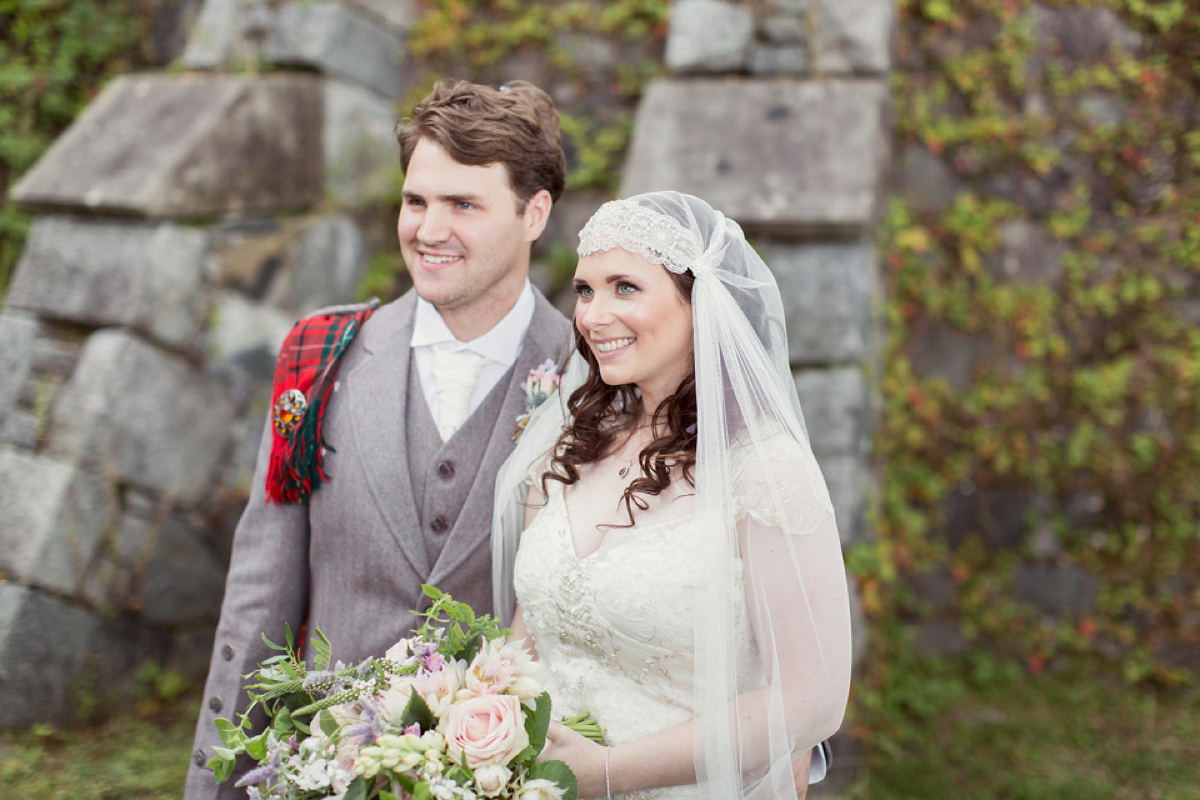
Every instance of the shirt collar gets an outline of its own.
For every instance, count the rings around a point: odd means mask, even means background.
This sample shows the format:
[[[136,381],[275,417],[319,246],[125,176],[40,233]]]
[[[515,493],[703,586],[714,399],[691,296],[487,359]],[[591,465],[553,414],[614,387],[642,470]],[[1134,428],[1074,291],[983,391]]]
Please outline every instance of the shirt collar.
[[[536,303],[530,282],[526,280],[524,287],[512,309],[490,330],[476,339],[466,342],[457,340],[433,305],[418,295],[412,336],[410,342],[412,348],[433,345],[441,345],[442,349],[454,351],[465,349],[469,350],[505,366],[510,366],[515,362],[534,312]]]

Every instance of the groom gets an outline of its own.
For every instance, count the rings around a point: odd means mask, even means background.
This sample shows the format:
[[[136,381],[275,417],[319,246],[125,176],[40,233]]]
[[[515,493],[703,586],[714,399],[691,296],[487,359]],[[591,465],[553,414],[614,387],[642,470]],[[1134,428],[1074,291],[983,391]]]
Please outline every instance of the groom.
[[[218,740],[213,717],[235,718],[247,705],[241,679],[269,654],[259,636],[282,642],[285,622],[294,631],[320,629],[333,642],[335,658],[348,662],[379,654],[408,634],[415,620],[407,611],[427,606],[420,585],[433,583],[483,613],[492,611],[490,533],[495,475],[510,451],[517,419],[525,410],[524,380],[535,367],[562,356],[570,340],[570,324],[527,280],[530,252],[565,184],[565,165],[556,110],[547,94],[525,82],[513,82],[500,89],[464,83],[441,83],[398,130],[405,181],[397,235],[415,290],[371,313],[363,306],[317,312],[324,325],[366,318],[334,368],[338,370],[320,414],[320,467],[328,480],[306,495],[284,492],[271,458],[277,437],[269,421],[260,450],[253,490],[237,531],[185,795],[187,799],[245,797],[231,782],[218,786],[206,765]]]

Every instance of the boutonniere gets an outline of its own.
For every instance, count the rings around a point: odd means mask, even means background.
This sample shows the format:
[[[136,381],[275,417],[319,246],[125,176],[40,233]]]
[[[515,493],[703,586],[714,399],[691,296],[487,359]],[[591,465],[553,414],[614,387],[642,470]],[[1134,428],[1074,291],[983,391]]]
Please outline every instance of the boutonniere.
[[[529,372],[524,384],[525,396],[525,412],[517,418],[517,426],[511,437],[513,441],[518,440],[523,433],[533,411],[543,403],[559,389],[561,377],[553,360],[547,359],[544,363]]]

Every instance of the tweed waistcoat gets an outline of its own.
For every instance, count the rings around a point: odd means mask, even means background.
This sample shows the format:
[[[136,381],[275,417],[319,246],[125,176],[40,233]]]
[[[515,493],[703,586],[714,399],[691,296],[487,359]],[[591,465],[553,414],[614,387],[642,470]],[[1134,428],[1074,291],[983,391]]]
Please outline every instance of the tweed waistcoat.
[[[436,563],[445,543],[455,528],[461,510],[480,475],[479,468],[492,435],[511,380],[511,368],[497,383],[480,404],[448,441],[443,443],[425,397],[414,358],[410,358],[408,371],[406,429],[407,457],[415,507],[424,544],[431,565]],[[491,486],[480,488],[491,492]]]

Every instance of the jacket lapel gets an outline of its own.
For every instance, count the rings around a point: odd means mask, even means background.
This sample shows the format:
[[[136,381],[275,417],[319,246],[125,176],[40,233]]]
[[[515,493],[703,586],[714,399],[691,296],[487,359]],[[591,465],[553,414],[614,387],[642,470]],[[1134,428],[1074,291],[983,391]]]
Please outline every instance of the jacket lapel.
[[[428,582],[437,585],[450,575],[482,544],[490,539],[495,480],[501,465],[515,447],[511,437],[516,427],[516,420],[525,410],[524,382],[530,371],[549,359],[559,364],[569,343],[562,315],[535,289],[535,310],[519,354],[510,373],[502,380],[507,380],[506,394],[495,425],[488,439],[479,472],[455,527],[436,561]]]
[[[407,395],[404,384],[408,374],[416,295],[411,292],[377,311],[362,331],[362,359],[347,376],[345,381],[356,455],[362,466],[371,497],[402,552],[419,575],[428,576],[430,569],[429,558],[420,535],[406,453],[406,431]]]

